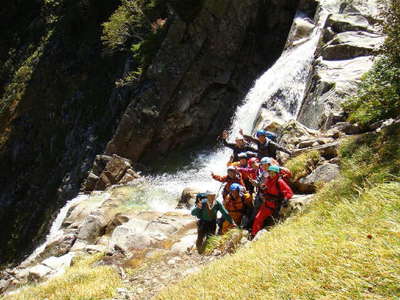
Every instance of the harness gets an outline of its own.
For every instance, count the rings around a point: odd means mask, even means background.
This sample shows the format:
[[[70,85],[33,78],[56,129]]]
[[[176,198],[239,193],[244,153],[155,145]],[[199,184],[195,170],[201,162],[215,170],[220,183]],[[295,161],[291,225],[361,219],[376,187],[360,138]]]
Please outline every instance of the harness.
[[[261,195],[263,199],[264,197],[265,196],[267,196],[269,199],[266,201],[264,198],[264,202],[267,207],[271,209],[278,209],[283,199],[283,194],[281,190],[278,182],[280,181],[278,180],[284,180],[280,177],[282,176],[279,176],[275,183],[276,188],[279,193],[278,195],[267,193],[262,192]],[[275,207],[271,207],[267,205],[267,202],[273,202],[278,205]]]

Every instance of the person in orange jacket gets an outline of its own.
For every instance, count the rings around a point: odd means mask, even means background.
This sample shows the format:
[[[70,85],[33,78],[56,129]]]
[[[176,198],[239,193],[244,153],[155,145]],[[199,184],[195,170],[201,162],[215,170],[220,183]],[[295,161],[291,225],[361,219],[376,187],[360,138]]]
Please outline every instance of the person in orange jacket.
[[[224,190],[223,188],[222,194],[224,200],[227,195],[228,195],[230,190],[230,186],[234,183],[241,184],[239,185],[244,186],[244,183],[242,178],[239,172],[237,172],[236,168],[232,166],[231,166],[227,168],[227,175],[225,176],[220,176],[213,173],[211,173],[212,178],[220,182],[225,183]]]
[[[229,193],[225,198],[223,204],[230,216],[234,221],[235,223],[239,225],[243,224],[243,218],[249,210],[249,208],[251,212],[252,203],[252,199],[250,195],[244,191],[244,187],[237,183],[230,184]],[[225,220],[222,226],[222,234],[226,233],[230,229],[232,228],[232,224],[227,220]]]
[[[272,217],[276,221],[280,209],[282,205],[286,205],[293,196],[293,192],[289,185],[279,175],[280,171],[280,167],[272,165],[268,169],[268,175],[265,179],[263,185],[263,189],[261,193],[261,198],[263,202],[260,207],[254,221],[252,228],[252,233],[251,233],[253,237],[264,227],[264,223],[267,218]]]

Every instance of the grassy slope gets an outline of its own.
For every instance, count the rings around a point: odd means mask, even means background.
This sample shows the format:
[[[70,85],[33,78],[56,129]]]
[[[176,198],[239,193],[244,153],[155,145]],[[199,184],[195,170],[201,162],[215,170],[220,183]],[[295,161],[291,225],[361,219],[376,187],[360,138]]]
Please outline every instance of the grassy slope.
[[[61,276],[55,278],[43,284],[29,286],[17,294],[4,297],[3,300],[37,300],[41,299],[56,300],[74,300],[105,299],[115,296],[116,288],[121,285],[120,277],[112,267],[108,266],[103,266],[93,267],[93,264],[101,258],[103,254],[99,254],[86,257],[80,259]]]
[[[400,295],[400,209],[400,184],[399,179],[400,151],[397,145],[400,137],[400,128],[394,128],[384,135],[368,135],[360,139],[349,142],[341,148],[342,162],[342,177],[319,191],[315,202],[303,215],[295,217],[276,227],[249,248],[242,249],[236,254],[208,266],[201,272],[165,290],[158,299],[393,299]]]

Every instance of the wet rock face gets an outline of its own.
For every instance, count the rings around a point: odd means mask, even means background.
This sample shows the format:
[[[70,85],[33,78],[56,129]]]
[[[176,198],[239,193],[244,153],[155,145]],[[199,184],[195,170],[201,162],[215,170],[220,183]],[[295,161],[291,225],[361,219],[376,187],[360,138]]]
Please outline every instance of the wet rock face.
[[[297,120],[310,128],[328,130],[332,125],[345,119],[341,105],[348,97],[355,94],[360,77],[371,68],[373,63],[373,57],[384,39],[377,24],[378,12],[377,0],[369,0],[364,3],[358,2],[354,4],[332,5],[322,5],[320,15],[328,11],[329,15],[324,26],[324,32],[321,43],[322,47],[318,50],[319,55],[314,62],[313,69],[309,77],[306,95]]]
[[[285,43],[298,1],[257,1],[253,0],[215,1],[204,1],[202,8],[190,23],[178,17],[174,20],[159,52],[146,74],[146,82],[141,92],[133,97],[112,140],[108,144],[106,154],[114,153],[133,160],[159,159],[162,154],[177,148],[197,142],[202,143],[216,136],[227,123],[232,115],[236,106],[248,91],[254,79],[279,57]]]
[[[0,117],[0,128],[2,135],[0,154],[0,167],[2,171],[0,175],[0,264],[18,259],[32,250],[45,234],[55,212],[64,205],[65,201],[75,196],[96,154],[101,153],[111,135],[117,119],[127,104],[121,97],[111,97],[115,79],[122,74],[125,57],[118,55],[107,57],[102,54],[101,35],[101,23],[105,21],[114,10],[117,3],[105,2],[101,4],[91,1],[85,1],[85,7],[81,6],[82,2],[73,0],[60,8],[63,18],[54,28],[53,34],[43,49],[43,53],[19,102],[15,105],[13,113],[1,112]],[[36,47],[48,28],[42,18],[40,9],[31,9],[31,5],[16,4],[21,1],[4,1],[5,14],[13,14],[16,9],[9,2],[24,7],[24,13],[10,21],[11,25],[1,29],[4,43],[0,46],[0,53],[10,53],[6,45],[17,49],[16,56],[6,58],[19,60],[26,55],[25,48]],[[7,40],[8,34],[19,37],[14,42]],[[0,97],[3,97],[3,76],[0,82]],[[37,6],[42,6],[42,1],[31,1]],[[8,139],[2,139],[5,132],[9,132]]]
[[[127,159],[121,157],[117,155],[110,156],[104,155],[97,155],[91,171],[88,176],[82,188],[83,192],[90,192],[95,190],[102,191],[111,186],[117,184],[125,184],[141,177],[139,174],[133,170],[131,161]]]

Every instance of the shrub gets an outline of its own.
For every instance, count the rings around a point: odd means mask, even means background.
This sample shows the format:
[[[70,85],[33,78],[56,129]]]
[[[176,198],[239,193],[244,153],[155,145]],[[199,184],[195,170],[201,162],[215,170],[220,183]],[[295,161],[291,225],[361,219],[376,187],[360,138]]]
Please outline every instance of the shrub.
[[[392,62],[390,58],[385,56],[378,59],[374,65],[373,69],[364,75],[360,84],[357,95],[344,103],[343,107],[349,114],[349,121],[353,122],[357,122],[364,126],[384,119],[396,117],[400,115],[400,68],[394,64]]]
[[[129,50],[132,44],[140,43],[156,32],[164,23],[159,21],[163,14],[165,9],[165,1],[157,0],[122,0],[121,4],[111,16],[108,22],[103,23],[103,34],[101,38],[104,44],[110,51]]]

